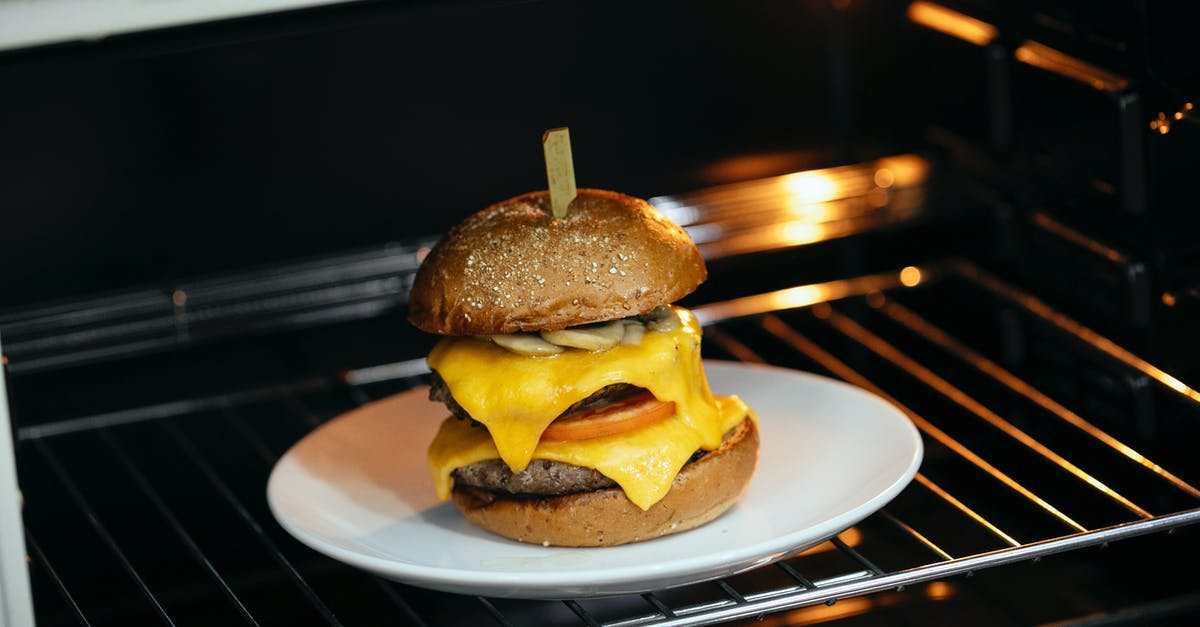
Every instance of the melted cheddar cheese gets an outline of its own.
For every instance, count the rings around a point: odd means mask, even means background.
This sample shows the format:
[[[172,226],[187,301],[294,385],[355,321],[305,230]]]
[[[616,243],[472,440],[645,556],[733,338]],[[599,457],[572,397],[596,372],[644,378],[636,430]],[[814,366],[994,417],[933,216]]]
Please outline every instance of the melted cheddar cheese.
[[[700,436],[678,416],[620,434],[578,441],[542,441],[536,447],[533,457],[594,469],[616,482],[635,505],[645,510],[666,496],[677,473],[698,449],[703,448]],[[451,472],[457,468],[499,457],[497,447],[487,432],[451,416],[443,422],[429,450],[429,459],[439,499],[448,499],[452,488]],[[718,426],[724,432],[736,426],[752,413],[736,396],[716,397]]]
[[[714,399],[703,372],[700,353],[701,329],[690,311],[677,307],[672,308],[680,323],[674,331],[648,331],[637,345],[619,345],[608,350],[592,352],[571,350],[551,356],[532,357],[515,354],[486,340],[460,337],[442,339],[428,356],[428,365],[442,377],[454,398],[488,433],[452,418],[443,424],[428,453],[440,498],[448,498],[451,486],[450,473],[456,468],[489,459],[501,458],[515,473],[524,469],[534,457],[596,469],[619,484],[633,502],[645,509],[665,495],[675,475],[696,449],[715,450],[724,433],[750,413],[736,397]],[[552,421],[572,405],[609,384],[626,383],[647,389],[659,400],[676,403],[675,417],[618,435],[571,442],[540,442],[541,434]]]

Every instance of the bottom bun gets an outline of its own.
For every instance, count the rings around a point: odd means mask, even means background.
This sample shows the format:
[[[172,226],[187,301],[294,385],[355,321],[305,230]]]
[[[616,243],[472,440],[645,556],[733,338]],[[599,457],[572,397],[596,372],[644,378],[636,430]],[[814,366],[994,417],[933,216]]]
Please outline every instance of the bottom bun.
[[[455,487],[452,496],[455,506],[473,524],[502,536],[523,542],[547,545],[581,547],[609,546],[642,541],[695,528],[714,519],[735,503],[752,476],[757,462],[759,441],[755,422],[748,417],[727,433],[720,447],[683,466],[665,497],[647,510],[642,510],[630,501],[619,487],[552,497],[527,497],[499,494],[468,486]]]

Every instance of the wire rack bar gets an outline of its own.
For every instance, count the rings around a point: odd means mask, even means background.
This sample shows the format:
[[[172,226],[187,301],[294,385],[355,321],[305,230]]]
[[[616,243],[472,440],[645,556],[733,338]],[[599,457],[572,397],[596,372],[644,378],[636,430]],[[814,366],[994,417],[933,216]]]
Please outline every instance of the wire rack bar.
[[[872,392],[894,404],[910,415],[915,415],[892,397],[832,355],[795,331],[777,318],[770,316],[760,321],[770,333],[802,352],[831,372],[847,381]],[[919,472],[914,479],[993,534],[1011,546],[1016,546],[1020,543],[974,510]],[[707,331],[708,337],[728,352],[745,361],[756,363],[766,363],[763,359],[749,347],[728,333],[714,327]]]
[[[950,560],[954,559],[952,555],[947,552],[911,526],[886,510],[880,510],[879,515],[908,535],[912,537],[919,543],[943,560]]]
[[[251,446],[268,467],[272,467],[279,457],[245,421],[234,408],[227,408],[222,414],[226,420]],[[392,602],[415,624],[424,626],[425,622],[415,611],[394,589],[389,582],[378,576],[371,574],[370,577],[376,584],[387,598]]]
[[[581,604],[574,600],[567,600],[562,602],[574,613],[590,627],[602,627],[602,624],[589,612]]]
[[[855,549],[842,540],[839,536],[835,536],[830,540],[834,546],[876,576],[883,575],[885,572]]]
[[[914,477],[918,484],[922,485],[982,526],[1003,541],[1011,546],[1017,546],[1022,544],[1012,536],[1001,529],[923,474],[918,472]]]
[[[740,604],[746,603],[746,598],[734,588],[729,583],[723,579],[718,579],[713,582],[722,590],[725,595],[735,603]]]
[[[907,415],[920,430],[936,440],[1010,489],[1016,492],[1072,529],[1081,532],[1088,530],[1063,513],[1056,507],[1013,478],[997,468],[970,449],[938,428],[827,351],[800,334],[774,315],[766,315],[761,320],[761,325],[769,332],[790,345],[837,376],[869,391],[890,402]]]
[[[956,273],[970,280],[996,295],[1064,331],[1112,358],[1144,374],[1173,392],[1195,404],[1200,404],[1200,392],[1109,339],[1060,312],[1036,297],[992,275],[973,263],[965,260],[956,260],[954,267]]]
[[[173,622],[160,602],[146,584],[113,537],[100,520],[98,516],[59,461],[57,457],[43,441],[37,440],[35,445],[69,495],[87,519],[89,524],[109,550],[117,559],[131,579],[165,624],[174,626]]]
[[[671,618],[675,616],[674,610],[667,605],[652,592],[641,595],[644,600],[652,606],[664,617]]]
[[[1077,478],[1095,490],[1142,518],[1152,518],[1153,514],[1139,506],[1101,481],[1000,416],[914,359],[849,317],[830,307],[826,314],[818,317],[840,332],[904,371],[945,397]]]
[[[1089,531],[883,391],[880,387],[801,334],[771,312],[815,306],[815,312],[830,327],[861,325],[824,303],[848,296],[861,296],[877,289],[902,290],[897,273],[883,273],[870,280],[808,286],[808,291],[783,290],[770,299],[764,295],[701,307],[706,324],[754,315],[761,328],[833,374],[885,398],[906,413],[925,434],[1064,523],[1071,533],[1023,544],[919,472],[914,481],[1002,541],[1003,548],[955,558],[928,537],[884,509],[876,514],[938,558],[933,563],[886,573],[853,547],[835,537],[834,546],[864,568],[813,583],[784,560],[775,564],[795,584],[743,594],[723,579],[714,582],[726,598],[674,609],[652,592],[640,596],[648,604],[647,613],[605,623],[576,600],[562,602],[587,625],[695,625],[755,617],[769,613],[903,586],[1141,535],[1200,522],[1200,508],[1157,517],[1147,513],[1138,520]],[[233,406],[272,399],[281,401],[306,429],[323,423],[296,395],[305,391],[338,387],[359,405],[372,401],[372,396],[362,385],[402,379],[411,380],[427,371],[420,360],[410,360],[289,386],[194,399],[32,427],[19,433],[21,438],[33,440],[44,456],[52,454],[44,439],[56,435],[97,428],[128,471],[131,458],[104,428],[139,421],[167,418],[204,409],[220,409],[230,424],[265,462],[272,463],[278,456]],[[172,419],[160,423],[248,527],[330,625],[340,625],[337,619]],[[1046,404],[1038,391],[979,367],[981,356],[956,350],[956,339],[915,316],[906,318],[903,307],[875,293],[867,301],[888,317],[913,331],[1102,442],[1087,427],[1106,435],[1078,416],[1065,418]],[[739,360],[761,363],[765,360],[722,327],[706,326],[706,337]],[[189,535],[142,474],[130,474],[187,546]],[[30,536],[31,549],[83,624],[88,622]],[[413,623],[424,624],[393,585],[375,576],[376,583]],[[475,598],[499,625],[513,624],[488,598]],[[1168,472],[1163,478],[1194,497],[1200,491]],[[911,363],[888,360],[866,342],[842,332],[887,361],[906,369]],[[66,471],[48,456],[47,461],[62,480]],[[922,271],[922,282],[938,273]],[[202,552],[192,557],[207,564]],[[86,516],[90,510],[85,500],[81,505]],[[138,577],[120,556],[132,576]],[[881,337],[865,332],[885,344]],[[791,294],[791,300],[776,297]]]
[[[161,425],[229,505],[267,551],[328,624],[341,627],[341,622],[319,597],[299,572],[283,554],[237,497],[190,441],[180,431],[177,426],[168,421],[162,421]]]
[[[80,624],[86,627],[90,627],[91,624],[56,570],[39,545],[30,531],[27,524],[25,528],[26,543],[32,557],[32,561],[44,570],[53,582],[59,594],[75,616]]]
[[[283,393],[298,393],[325,389],[329,384],[326,379],[307,379],[284,386],[274,386],[222,394],[191,398],[70,419],[39,425],[32,425],[19,428],[17,434],[19,441],[32,440],[101,428],[154,420],[218,409],[226,407],[270,400]]]
[[[183,544],[196,563],[203,569],[220,589],[223,594],[234,606],[247,624],[258,626],[258,624],[248,610],[197,544],[155,489],[132,461],[124,449],[106,429],[100,429],[98,433],[101,439],[114,454],[118,461],[130,476],[143,494],[152,504]]]
[[[815,589],[816,585],[810,580],[804,576],[792,566],[784,561],[776,562],[776,566],[784,572],[804,589],[808,590]]]
[[[978,353],[956,338],[894,300],[884,300],[879,308],[888,318],[923,337],[977,370],[988,375],[1009,389],[1030,400],[1045,410],[1162,478],[1176,488],[1200,500],[1200,490],[1150,460],[1135,450],[1052,399],[1042,392],[989,359]]]
[[[1180,526],[1200,523],[1200,507],[1147,520],[1140,520],[1042,541],[875,576],[855,579],[842,583],[823,586],[779,597],[770,597],[712,609],[701,615],[680,616],[655,622],[656,626],[678,627],[710,624],[753,617],[763,614],[781,611],[948,577],[954,575],[1021,561],[1031,560],[1050,555],[1166,530]]]
[[[481,596],[475,596],[476,600],[482,605],[487,612],[497,623],[503,627],[516,627],[488,598]]]

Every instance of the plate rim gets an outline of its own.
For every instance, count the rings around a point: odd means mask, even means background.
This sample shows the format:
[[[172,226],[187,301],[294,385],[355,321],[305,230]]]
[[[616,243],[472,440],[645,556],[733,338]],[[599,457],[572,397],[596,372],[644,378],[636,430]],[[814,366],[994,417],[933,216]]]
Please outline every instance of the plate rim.
[[[292,444],[273,466],[266,485],[268,507],[280,526],[303,544],[324,555],[381,576],[414,586],[465,594],[481,594],[486,596],[552,600],[632,594],[708,581],[770,564],[796,552],[823,542],[876,512],[893,499],[909,484],[923,462],[924,444],[918,429],[908,416],[894,404],[874,393],[844,381],[810,372],[764,364],[724,360],[704,359],[705,373],[711,381],[713,371],[741,372],[759,370],[786,376],[809,379],[820,384],[838,387],[880,407],[895,418],[907,436],[911,451],[906,468],[886,487],[855,507],[812,525],[745,546],[736,546],[714,553],[695,555],[653,564],[640,563],[589,571],[589,582],[563,585],[561,571],[548,572],[467,570],[422,564],[371,555],[345,548],[294,523],[283,515],[276,501],[281,464],[301,444],[335,422],[370,405],[413,391],[409,390],[385,397],[333,417]],[[544,547],[548,551],[604,551],[614,547]],[[694,573],[694,577],[666,585],[635,585],[642,580],[680,579]],[[513,542],[498,537],[491,541],[506,544]],[[523,543],[522,548],[544,548]],[[444,501],[435,507],[453,507]]]

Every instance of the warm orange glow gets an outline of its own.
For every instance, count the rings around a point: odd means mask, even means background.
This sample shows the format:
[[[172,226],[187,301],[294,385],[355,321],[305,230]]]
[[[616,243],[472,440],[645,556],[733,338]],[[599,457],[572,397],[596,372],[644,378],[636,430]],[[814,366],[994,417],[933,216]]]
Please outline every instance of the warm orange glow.
[[[1151,120],[1149,124],[1151,130],[1156,130],[1163,134],[1167,132],[1166,130],[1162,130],[1165,125],[1169,131],[1169,122],[1165,118],[1165,113],[1160,112],[1155,119]]]
[[[917,268],[913,266],[907,266],[900,271],[899,276],[900,282],[907,287],[913,287],[919,284],[922,280],[921,271]]]
[[[790,195],[792,203],[814,203],[827,202],[840,197],[839,185],[830,174],[822,171],[809,171],[786,175],[780,180]]]
[[[956,595],[956,590],[954,586],[944,581],[934,581],[927,586],[925,592],[928,598],[935,601],[941,601]]]
[[[832,605],[818,604],[797,609],[778,616],[778,622],[775,622],[775,617],[767,617],[755,624],[768,626],[779,625],[786,625],[792,627],[806,625],[812,625],[830,622],[864,614],[872,609],[873,605],[870,598],[856,597],[839,600]]]
[[[867,230],[908,220],[924,210],[923,184],[928,176],[930,164],[918,155],[905,154],[878,159],[870,163],[797,172],[764,179],[725,184],[687,195],[654,199],[654,206],[686,228],[705,256],[726,256],[793,246],[800,246],[848,236]]]
[[[890,175],[894,187],[909,187],[922,183],[927,179],[930,166],[928,161],[916,155],[909,154],[895,156],[878,159],[875,163],[878,172],[886,170]],[[874,181],[879,184],[878,178]]]
[[[8,366],[9,361],[7,357],[7,356],[0,355],[0,365]]]
[[[1032,221],[1039,227],[1060,237],[1097,255],[1114,262],[1123,264],[1128,262],[1126,255],[1121,252],[1083,234],[1055,220],[1048,215],[1040,211],[1033,214]]]
[[[997,29],[992,25],[935,3],[919,0],[910,5],[907,12],[908,18],[913,22],[978,46],[987,46],[997,38]]]
[[[861,543],[862,535],[860,531],[856,528],[851,528],[836,536],[847,545],[851,547],[856,547]],[[832,542],[826,541],[801,552],[796,556],[807,556],[831,551],[837,548]]]
[[[185,291],[181,290],[175,290],[172,294],[171,298],[172,302],[175,307],[182,307],[186,304],[187,300],[187,295]]]
[[[792,245],[802,245],[822,241],[829,234],[830,230],[825,223],[816,223],[805,221],[793,221],[778,225],[775,229],[776,240]]]
[[[1161,301],[1165,306],[1172,307],[1176,304],[1177,300],[1175,296],[1168,292],[1164,292],[1161,297]]]
[[[814,305],[814,313],[819,314],[826,309],[819,308],[823,303],[848,297],[875,294],[877,298],[882,291],[903,286],[902,272],[893,271],[815,284],[803,285],[776,291],[707,304],[694,308],[693,312],[704,326],[722,320]],[[924,282],[939,275],[938,266],[910,267],[911,271],[916,272]]]
[[[1027,40],[1015,51],[1015,58],[1021,62],[1054,73],[1090,86],[1100,91],[1111,92],[1124,91],[1129,85],[1128,79],[1078,59],[1038,42]]]

